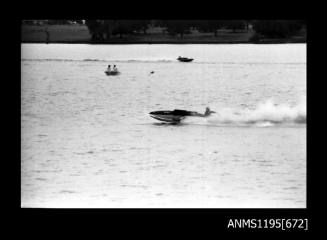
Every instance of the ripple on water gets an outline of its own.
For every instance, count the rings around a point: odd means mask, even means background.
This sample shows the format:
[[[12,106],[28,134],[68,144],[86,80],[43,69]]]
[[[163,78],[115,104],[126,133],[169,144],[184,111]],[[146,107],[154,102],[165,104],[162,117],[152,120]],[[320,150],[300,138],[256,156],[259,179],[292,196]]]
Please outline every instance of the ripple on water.
[[[275,167],[275,165],[271,164],[259,164],[260,166],[265,167]]]
[[[75,191],[69,190],[62,190],[58,193],[63,194],[68,194],[77,193]]]
[[[227,176],[232,175],[232,174],[228,172],[224,172],[219,175],[221,176]]]
[[[68,176],[81,176],[81,174],[77,173],[73,173],[75,174],[71,174]]]
[[[296,186],[291,186],[293,187],[286,187],[282,189],[284,190],[297,190],[300,188]]]
[[[43,134],[39,134],[36,136],[41,137],[47,137],[49,135]]]
[[[124,150],[120,149],[113,149],[110,151],[115,152],[122,152]]]
[[[251,159],[252,162],[256,162],[263,163],[270,162],[267,160],[263,160]]]
[[[42,181],[47,181],[49,179],[43,178],[35,178],[35,180]]]
[[[95,152],[91,150],[87,152],[75,152],[73,153],[77,155],[81,155],[94,154]]]
[[[138,185],[126,184],[122,184],[119,186],[123,187],[136,188],[148,189],[149,187],[150,186],[142,185]]]

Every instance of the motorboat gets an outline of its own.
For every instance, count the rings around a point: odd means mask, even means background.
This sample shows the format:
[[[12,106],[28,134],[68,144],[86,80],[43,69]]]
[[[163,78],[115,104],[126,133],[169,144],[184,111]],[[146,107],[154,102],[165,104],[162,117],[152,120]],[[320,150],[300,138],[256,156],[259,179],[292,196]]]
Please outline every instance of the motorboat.
[[[161,111],[154,111],[149,113],[151,117],[160,121],[172,123],[179,123],[184,119],[189,116],[198,117],[208,117],[211,113],[215,113],[215,112],[210,110],[209,107],[207,107],[205,113],[203,114],[197,112],[184,110],[176,109],[172,111],[165,110]]]
[[[195,59],[184,57],[179,57],[176,59],[182,62],[190,62],[194,60]]]

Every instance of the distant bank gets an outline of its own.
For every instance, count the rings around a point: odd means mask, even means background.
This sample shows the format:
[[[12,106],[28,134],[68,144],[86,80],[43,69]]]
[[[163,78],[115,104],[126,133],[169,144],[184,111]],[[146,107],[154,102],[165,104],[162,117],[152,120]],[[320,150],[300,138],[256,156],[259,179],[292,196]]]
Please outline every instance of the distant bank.
[[[99,44],[225,44],[248,43],[306,43],[306,33],[302,33],[291,38],[281,39],[260,39],[260,41],[253,41],[254,31],[243,31],[233,32],[229,30],[221,30],[215,38],[212,33],[198,33],[187,34],[182,38],[178,36],[171,36],[154,29],[149,29],[146,34],[139,34],[131,36],[125,36],[122,38],[116,37],[116,36],[105,42],[92,42],[88,29],[85,25],[74,24],[76,25],[43,25],[39,26],[29,25],[22,25],[21,40],[22,43],[76,43]]]

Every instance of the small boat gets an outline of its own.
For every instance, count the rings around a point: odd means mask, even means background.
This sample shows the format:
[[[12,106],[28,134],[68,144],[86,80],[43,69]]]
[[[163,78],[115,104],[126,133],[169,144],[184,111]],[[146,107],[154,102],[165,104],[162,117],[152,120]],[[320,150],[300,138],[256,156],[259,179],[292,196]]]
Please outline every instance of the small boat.
[[[182,62],[190,62],[194,60],[195,59],[183,57],[179,57],[176,59]]]
[[[105,71],[106,75],[118,75],[121,73],[118,71]]]
[[[166,111],[168,110],[160,111],[154,111],[149,113],[151,117],[160,121],[172,123],[179,123],[184,119],[189,116],[198,117],[207,117],[213,113],[215,113],[216,112],[212,111],[207,107],[205,113],[203,114],[197,112],[184,110],[176,109],[172,111]]]

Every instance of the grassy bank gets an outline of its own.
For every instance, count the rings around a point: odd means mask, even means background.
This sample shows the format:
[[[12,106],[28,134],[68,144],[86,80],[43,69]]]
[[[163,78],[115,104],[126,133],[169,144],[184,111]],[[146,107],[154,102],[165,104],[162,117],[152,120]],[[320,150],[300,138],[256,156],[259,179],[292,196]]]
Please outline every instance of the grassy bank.
[[[241,31],[233,32],[229,30],[219,30],[216,37],[211,33],[200,33],[196,31],[186,35],[182,38],[179,36],[171,36],[163,33],[162,28],[150,28],[147,32],[147,34],[137,34],[130,36],[124,36],[122,39],[117,36],[113,36],[105,43],[110,44],[138,44],[147,43],[151,44],[168,43],[176,44],[199,43],[219,43],[223,44],[230,43],[250,43],[255,31],[250,30],[248,31]],[[43,25],[39,26],[29,25],[23,25],[22,30],[21,39],[22,43],[44,43],[48,41],[50,43],[93,43],[87,27],[84,25],[74,24],[76,25]],[[301,34],[292,38],[284,39],[261,39],[260,43],[301,43],[306,42],[306,33],[301,33]],[[104,42],[100,43],[104,45]]]

